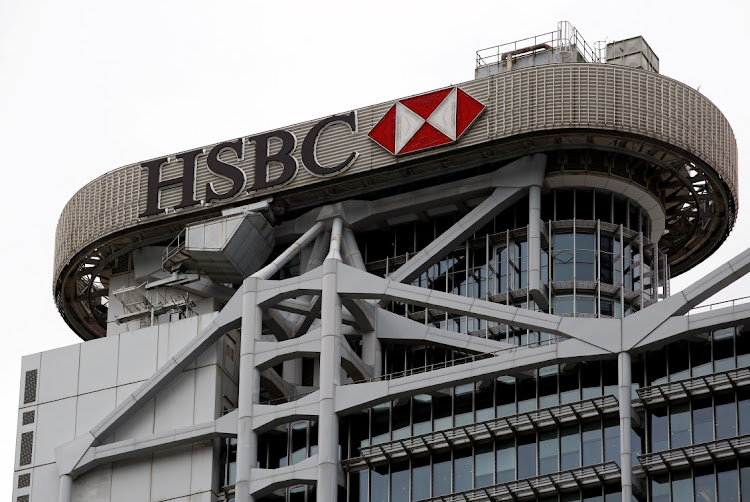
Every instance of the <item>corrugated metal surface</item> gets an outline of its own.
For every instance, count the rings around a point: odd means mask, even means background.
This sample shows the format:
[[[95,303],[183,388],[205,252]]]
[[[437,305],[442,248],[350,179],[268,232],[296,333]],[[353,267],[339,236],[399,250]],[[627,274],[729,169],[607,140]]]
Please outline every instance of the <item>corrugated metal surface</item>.
[[[531,68],[459,84],[462,89],[485,104],[488,108],[457,144],[408,155],[409,161],[456,149],[532,132],[581,128],[630,133],[657,139],[691,153],[713,168],[729,187],[736,204],[737,198],[737,149],[733,132],[725,117],[710,101],[692,88],[658,74],[630,68],[598,64],[566,64]],[[80,250],[111,233],[139,225],[138,215],[145,207],[146,171],[136,164],[111,171],[87,185],[74,195],[64,209],[57,226],[54,272],[55,280],[70,259]],[[353,151],[359,152],[359,158],[349,169],[337,175],[337,179],[397,164],[401,161],[370,140],[366,135],[393,103],[389,102],[358,110],[358,132],[353,134],[343,125],[330,126],[321,137],[317,157],[324,166],[338,165]],[[327,178],[313,175],[303,167],[300,158],[302,143],[308,131],[318,120],[285,127],[298,138],[294,154],[300,163],[296,177],[283,187],[273,187],[251,193],[244,192],[226,203],[235,203],[295,188],[326,183]],[[229,181],[208,172],[204,156],[199,158],[196,175],[196,199],[205,198],[205,184],[211,181],[218,192],[230,188]],[[254,183],[254,144],[246,144],[244,158],[235,163],[233,153],[226,151],[220,157],[239,166],[246,174],[248,188]],[[168,164],[162,168],[162,179],[180,177],[182,170],[181,161],[172,155]],[[161,207],[170,207],[179,203],[181,193],[178,187],[161,191]],[[164,221],[174,217],[175,211],[151,217],[147,221]],[[271,168],[271,179],[278,174],[278,169]],[[198,206],[182,212],[201,211]]]

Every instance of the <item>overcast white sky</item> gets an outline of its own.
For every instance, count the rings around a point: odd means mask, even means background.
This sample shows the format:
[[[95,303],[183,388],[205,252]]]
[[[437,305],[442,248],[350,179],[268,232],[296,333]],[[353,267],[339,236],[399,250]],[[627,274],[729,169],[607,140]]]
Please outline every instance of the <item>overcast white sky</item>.
[[[54,230],[62,207],[79,188],[104,173],[125,164],[328,115],[473,79],[475,50],[554,30],[558,21],[569,20],[590,43],[643,35],[661,60],[661,73],[699,89],[726,114],[738,139],[741,175],[740,214],[733,235],[706,263],[672,283],[678,290],[750,245],[750,200],[745,200],[745,163],[750,151],[750,105],[747,60],[750,11],[747,1],[547,1],[403,1],[357,2],[301,1],[297,2],[205,1],[0,0],[0,168],[5,181],[0,194],[0,260],[1,268],[0,311],[6,343],[0,355],[4,383],[0,390],[0,494],[11,491],[21,356],[78,342],[56,311],[51,294]],[[729,290],[727,297],[749,296],[749,279]]]

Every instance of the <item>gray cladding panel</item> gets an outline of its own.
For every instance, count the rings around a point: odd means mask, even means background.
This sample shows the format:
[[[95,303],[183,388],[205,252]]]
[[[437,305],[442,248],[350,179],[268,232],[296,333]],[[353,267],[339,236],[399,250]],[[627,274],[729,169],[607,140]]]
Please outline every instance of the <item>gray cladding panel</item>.
[[[691,153],[711,167],[728,186],[737,203],[737,155],[736,142],[731,128],[723,114],[705,97],[690,87],[655,73],[621,66],[597,64],[559,64],[520,70],[459,84],[462,89],[485,104],[488,108],[456,144],[405,156],[403,160],[413,161],[432,156],[436,153],[447,154],[456,149],[528,133],[581,128],[629,133],[656,139]],[[91,182],[74,195],[64,209],[57,227],[54,276],[55,280],[76,253],[112,233],[135,227],[144,222],[137,217],[145,208],[146,170],[135,164],[112,171]],[[337,166],[353,151],[360,153],[358,159],[351,167],[335,176],[336,180],[402,163],[402,159],[394,156],[368,138],[367,134],[393,104],[389,102],[358,109],[358,132],[354,134],[341,124],[328,127],[319,140],[318,159],[323,166]],[[246,141],[243,159],[237,161],[233,152],[225,151],[220,157],[241,168],[247,178],[245,188],[237,197],[221,203],[232,204],[304,187],[325,184],[329,178],[312,175],[302,164],[300,157],[302,143],[307,133],[319,119],[283,128],[298,137],[294,153],[299,165],[297,176],[283,187],[273,187],[248,193],[246,189],[254,183],[254,143]],[[206,183],[211,182],[218,193],[231,187],[227,180],[208,171],[205,156],[199,156],[196,172],[196,200],[204,199]],[[180,177],[182,170],[181,161],[173,154],[162,170],[162,179]],[[178,203],[181,196],[180,187],[161,191],[161,207],[170,207]],[[166,214],[146,218],[147,222],[168,221],[178,213],[171,210]],[[187,215],[204,209],[199,205],[179,212]],[[271,180],[279,174],[278,165],[269,168]],[[203,148],[207,152],[213,145]]]

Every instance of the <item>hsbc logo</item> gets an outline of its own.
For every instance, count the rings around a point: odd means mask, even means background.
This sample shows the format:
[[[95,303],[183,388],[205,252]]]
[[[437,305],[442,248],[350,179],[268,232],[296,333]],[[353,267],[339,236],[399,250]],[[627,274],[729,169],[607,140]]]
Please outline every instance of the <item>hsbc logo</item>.
[[[395,103],[368,134],[370,138],[394,155],[402,155],[456,142],[476,120],[485,108],[484,105],[456,86],[404,99]]]
[[[345,158],[332,162],[318,156],[319,140],[329,133],[329,128],[347,129],[352,136],[359,135],[357,110],[319,120],[300,139],[292,130],[282,129],[223,142],[211,147],[201,148],[144,162],[140,165],[145,171],[145,206],[139,217],[148,217],[195,206],[228,200],[248,194],[277,191],[295,179],[301,169],[316,177],[330,177],[338,175],[355,164],[360,154],[353,148]],[[456,142],[482,113],[485,106],[456,86],[397,101],[367,135],[393,155],[403,155]],[[160,201],[164,190],[179,190],[180,202],[165,208]],[[163,179],[163,169],[168,164],[176,166],[182,174]],[[205,180],[199,191],[198,179]],[[198,169],[204,170],[199,177]]]

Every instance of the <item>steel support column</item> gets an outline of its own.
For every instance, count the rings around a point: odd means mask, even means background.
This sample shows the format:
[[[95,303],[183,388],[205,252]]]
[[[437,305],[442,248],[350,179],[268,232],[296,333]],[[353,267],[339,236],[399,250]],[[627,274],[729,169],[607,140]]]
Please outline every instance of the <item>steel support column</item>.
[[[258,402],[259,397],[260,375],[255,364],[255,344],[260,338],[262,327],[262,312],[257,303],[257,292],[258,278],[251,277],[245,280],[243,287],[243,308],[240,347],[238,418],[236,478],[236,501],[241,502],[251,502],[255,499],[250,495],[251,468],[256,465],[257,457],[257,436],[253,429],[252,420],[254,404]]]
[[[620,442],[621,494],[622,501],[631,501],[633,492],[632,459],[632,418],[631,395],[632,378],[631,365],[631,355],[624,351],[619,353],[618,358],[618,392],[620,424]]]
[[[335,391],[340,384],[341,368],[341,335],[342,303],[337,291],[337,268],[341,259],[340,250],[342,227],[342,219],[336,218],[333,223],[329,255],[323,264],[323,276],[321,310],[321,351],[320,355],[319,390],[320,394],[319,409],[317,488],[317,500],[337,501],[339,460],[338,456],[339,428],[339,421],[335,411]]]

